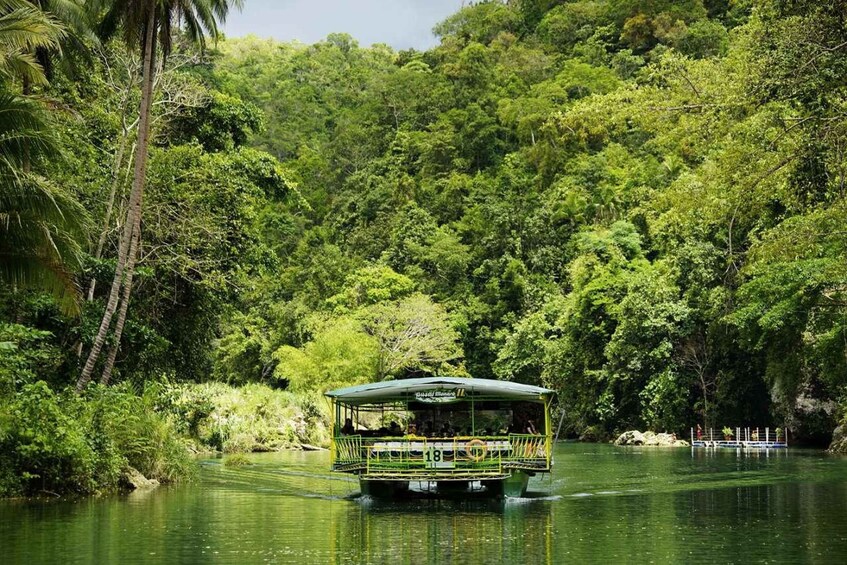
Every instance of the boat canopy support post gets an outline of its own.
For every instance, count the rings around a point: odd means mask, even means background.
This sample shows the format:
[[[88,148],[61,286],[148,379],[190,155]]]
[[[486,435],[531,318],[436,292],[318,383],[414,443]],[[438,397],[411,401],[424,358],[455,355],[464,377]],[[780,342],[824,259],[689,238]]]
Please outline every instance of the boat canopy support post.
[[[561,413],[559,422],[554,440],[554,443],[558,443],[562,426],[564,421],[565,413],[564,408],[561,408]]]
[[[475,403],[474,399],[473,392],[471,392],[471,434],[472,436],[476,436],[475,421]]]
[[[544,429],[545,429],[544,433],[546,437],[545,446],[545,450],[547,466],[550,466],[552,455],[552,440],[551,413],[552,397],[547,397],[544,401],[544,416],[545,420]]]
[[[340,434],[341,422],[341,411],[340,404],[333,399],[331,401],[331,412],[334,416],[333,429],[333,436],[336,436]]]

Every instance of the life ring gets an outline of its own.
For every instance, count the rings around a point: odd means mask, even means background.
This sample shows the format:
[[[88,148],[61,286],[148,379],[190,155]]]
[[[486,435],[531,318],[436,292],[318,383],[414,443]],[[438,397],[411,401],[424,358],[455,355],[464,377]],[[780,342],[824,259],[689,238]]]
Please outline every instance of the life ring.
[[[478,462],[484,459],[487,452],[487,443],[480,439],[476,438],[466,442],[465,450],[468,458],[474,462]]]

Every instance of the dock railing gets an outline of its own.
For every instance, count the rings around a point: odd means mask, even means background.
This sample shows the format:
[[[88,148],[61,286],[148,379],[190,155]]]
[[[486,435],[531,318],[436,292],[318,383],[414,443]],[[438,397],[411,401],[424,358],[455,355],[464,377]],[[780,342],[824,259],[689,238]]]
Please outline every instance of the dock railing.
[[[788,431],[780,428],[760,427],[746,427],[724,428],[718,429],[712,428],[704,429],[699,428],[691,428],[690,434],[692,447],[718,448],[723,447],[728,448],[773,449],[788,448]],[[723,432],[727,428],[730,433]]]

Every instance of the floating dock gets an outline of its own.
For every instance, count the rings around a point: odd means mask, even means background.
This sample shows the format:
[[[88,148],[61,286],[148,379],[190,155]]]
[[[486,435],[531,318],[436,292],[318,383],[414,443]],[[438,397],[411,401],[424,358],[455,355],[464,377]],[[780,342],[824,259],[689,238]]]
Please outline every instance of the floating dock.
[[[690,428],[691,446],[695,448],[702,448],[755,449],[784,449],[788,447],[788,441],[787,432],[780,429],[772,430],[768,427],[762,428],[738,427],[732,429],[732,434],[724,434],[722,430],[715,431],[712,427],[706,430]]]

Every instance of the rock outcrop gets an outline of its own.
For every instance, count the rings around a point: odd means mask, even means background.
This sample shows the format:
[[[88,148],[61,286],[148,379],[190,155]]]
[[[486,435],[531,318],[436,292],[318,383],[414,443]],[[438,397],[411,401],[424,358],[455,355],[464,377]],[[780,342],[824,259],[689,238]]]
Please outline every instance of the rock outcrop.
[[[127,490],[138,490],[155,488],[159,486],[159,481],[155,479],[148,479],[136,469],[132,467],[128,467],[122,472],[121,483]]]
[[[303,451],[327,451],[325,448],[306,443],[302,443],[301,442],[300,447]]]
[[[687,441],[677,439],[674,434],[662,433],[657,433],[650,431],[641,432],[636,430],[633,430],[622,433],[613,444],[621,446],[641,446],[674,447],[685,447],[690,445]]]
[[[839,454],[847,454],[847,423],[842,423],[834,429],[832,436],[832,440],[828,450],[829,452]]]
[[[636,430],[633,430],[622,433],[615,441],[614,444],[619,446],[632,445],[644,445],[644,436],[641,432]]]

